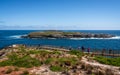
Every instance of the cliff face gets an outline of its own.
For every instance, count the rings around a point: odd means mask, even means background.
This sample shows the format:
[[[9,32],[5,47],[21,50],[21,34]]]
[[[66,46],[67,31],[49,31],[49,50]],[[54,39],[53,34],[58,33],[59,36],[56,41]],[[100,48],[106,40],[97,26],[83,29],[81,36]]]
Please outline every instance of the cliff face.
[[[69,32],[55,31],[45,31],[43,32],[34,32],[30,33],[26,36],[21,36],[24,38],[109,38],[114,37],[114,35],[104,34],[97,34],[87,33],[73,32]]]

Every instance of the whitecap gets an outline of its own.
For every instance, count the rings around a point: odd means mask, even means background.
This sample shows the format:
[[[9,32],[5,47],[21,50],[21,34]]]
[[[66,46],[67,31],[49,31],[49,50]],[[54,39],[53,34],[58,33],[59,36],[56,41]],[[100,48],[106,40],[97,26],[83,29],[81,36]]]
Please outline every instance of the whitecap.
[[[25,35],[14,35],[13,35],[8,37],[9,38],[15,39],[19,39],[22,38],[20,37]]]
[[[114,36],[116,37],[106,38],[93,38],[95,37],[87,38],[69,38],[72,40],[88,40],[86,39],[90,40],[88,39],[94,39],[92,40],[96,39],[100,40],[98,39],[120,39],[120,36]]]
[[[21,38],[22,35],[11,35],[13,36],[9,36],[9,38],[13,38],[16,39],[14,38],[18,39]]]
[[[57,39],[55,38],[47,38],[50,39]]]
[[[116,37],[112,37],[111,39],[120,39],[120,36],[114,36]]]

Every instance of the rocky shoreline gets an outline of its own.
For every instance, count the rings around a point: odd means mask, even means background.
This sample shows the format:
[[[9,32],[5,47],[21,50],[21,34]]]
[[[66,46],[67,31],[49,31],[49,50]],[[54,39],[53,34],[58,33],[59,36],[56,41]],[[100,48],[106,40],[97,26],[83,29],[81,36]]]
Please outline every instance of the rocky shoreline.
[[[1,50],[0,53],[1,54],[0,57],[1,57],[0,62],[0,75],[6,75],[4,74],[15,75],[120,75],[120,67],[113,66],[109,65],[102,64],[94,60],[94,56],[90,55],[92,54],[81,53],[80,51],[76,50],[68,50],[60,48],[48,47],[38,47],[40,48],[34,47],[28,47],[24,45],[14,45],[7,47]],[[36,63],[37,62],[39,63]]]
[[[20,37],[25,38],[58,38],[56,39],[62,38],[66,38],[64,39],[69,38],[67,39],[72,38],[108,38],[115,37],[115,35],[105,34],[101,34],[103,33],[99,34],[86,33],[76,32],[67,32],[59,31],[52,30],[48,31],[36,32],[32,32],[27,35],[23,36]]]

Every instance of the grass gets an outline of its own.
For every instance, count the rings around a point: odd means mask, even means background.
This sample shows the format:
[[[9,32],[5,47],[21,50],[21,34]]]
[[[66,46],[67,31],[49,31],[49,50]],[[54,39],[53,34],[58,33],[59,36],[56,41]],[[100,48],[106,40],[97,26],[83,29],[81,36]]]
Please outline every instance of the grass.
[[[19,67],[30,68],[35,66],[38,67],[36,66],[41,66],[43,64],[49,65],[51,70],[54,71],[61,71],[70,69],[70,67],[75,66],[77,66],[75,65],[79,63],[78,56],[79,57],[80,57],[84,54],[81,52],[76,50],[72,50],[69,52],[67,53],[73,55],[77,55],[78,57],[60,57],[61,53],[61,52],[57,50],[55,51],[41,50],[43,49],[39,50],[35,50],[37,49],[32,50],[28,50],[25,48],[21,46],[20,45],[20,49],[19,47],[17,52],[13,52],[8,54],[7,55],[8,60],[7,60],[0,62],[0,66],[15,66],[19,68]],[[16,68],[16,72],[18,70],[20,70]]]
[[[45,60],[44,63],[48,65],[49,64],[54,61],[55,58],[49,58]]]
[[[8,56],[9,60],[4,61],[0,62],[0,66],[11,66],[24,67],[29,68],[35,66],[40,66],[41,64],[42,63],[38,60],[34,58],[29,57],[31,56],[26,56],[20,57],[15,54],[10,55]]]
[[[76,66],[76,65],[79,61],[76,60],[78,59],[71,57],[72,58],[65,57],[61,57],[63,58],[49,58],[45,60],[47,61],[43,62],[48,65],[51,65],[50,69],[53,71],[61,71],[70,69],[71,66]]]
[[[47,57],[44,56],[50,55],[54,55],[52,54],[57,55],[61,54],[59,53],[61,52],[57,51],[50,52],[46,50],[28,50],[21,46],[19,47],[17,52],[13,52],[7,55],[8,59],[9,60],[7,60],[0,62],[0,66],[11,66],[24,67],[29,68],[35,66],[41,66],[42,64],[42,63],[39,59],[39,58],[43,58],[47,59]],[[39,56],[34,58],[30,56],[30,54],[39,55]],[[48,60],[45,61],[45,64],[49,64],[51,61],[48,57]]]
[[[4,73],[6,74],[10,74],[13,70],[11,68],[7,68],[9,69]]]
[[[26,70],[24,71],[23,72],[21,75],[29,75],[29,72]]]
[[[19,68],[17,67],[15,67],[14,71],[19,71]]]
[[[43,54],[41,53],[47,53],[47,51],[43,50],[31,50],[26,52],[29,54],[41,54],[39,53]]]
[[[118,58],[108,58],[101,56],[96,56],[94,59],[103,64],[111,65],[115,66],[119,66],[120,68],[120,57]]]
[[[65,69],[59,66],[51,66],[50,69],[51,70],[55,72],[59,72],[64,70]]]
[[[79,62],[76,57],[62,57],[58,58],[54,57],[49,57],[51,58],[47,58],[44,62],[46,65],[50,65],[50,70],[54,71],[58,71],[58,72],[70,69],[71,66],[75,66],[78,62],[79,64]],[[55,51],[54,51],[50,54],[54,55],[53,54],[59,55],[57,54],[61,54],[59,52]]]
[[[81,57],[85,54],[78,50],[72,50],[68,52],[70,53],[69,54],[75,55],[79,57]]]
[[[60,55],[61,53],[58,51],[54,51],[51,53]]]
[[[83,64],[82,65],[80,60],[82,56],[86,55],[86,56],[89,54],[86,54],[78,50],[71,50],[68,52],[63,53],[62,51],[56,50],[55,51],[53,50],[50,51],[50,50],[39,49],[41,50],[34,49],[31,49],[27,50],[26,48],[22,47],[21,47],[17,49],[19,50],[14,52],[12,52],[7,54],[7,56],[8,60],[5,60],[0,62],[0,66],[15,66],[16,68],[14,70],[10,69],[6,70],[6,74],[10,74],[13,71],[18,71],[20,70],[19,67],[30,68],[35,66],[38,67],[36,66],[41,66],[43,64],[49,67],[50,70],[56,72],[60,72],[67,71],[72,69],[75,70],[73,69],[78,69],[79,65],[81,64],[81,65],[81,69],[87,68]],[[95,56],[94,59],[103,64],[106,64],[116,66],[120,66],[120,58],[107,58],[100,56]],[[29,75],[29,72],[27,71],[23,71],[21,75]],[[91,75],[96,75],[92,73]]]
[[[58,63],[56,65],[63,64],[66,65],[64,64],[75,65],[77,63],[77,59],[73,57],[69,58],[70,57],[63,57],[61,58],[49,58],[44,61],[45,64]]]
[[[62,64],[69,66],[72,66],[76,64],[77,63],[77,59],[72,57],[70,58],[59,58],[58,61],[59,62]]]
[[[9,60],[7,60],[0,62],[0,66],[13,66],[22,67],[29,68],[35,66],[40,66],[44,63],[38,59],[43,58],[45,58],[46,59],[48,60],[44,61],[45,64],[49,64],[53,59],[52,58],[50,59],[44,56],[50,55],[48,56],[53,55],[60,55],[60,53],[61,52],[57,51],[50,52],[46,50],[35,50],[37,49],[33,50],[29,50],[25,49],[26,48],[21,46],[19,47],[17,52],[13,52],[7,55],[8,59]],[[31,54],[36,55],[38,55],[38,57],[34,57],[34,58],[30,56]]]

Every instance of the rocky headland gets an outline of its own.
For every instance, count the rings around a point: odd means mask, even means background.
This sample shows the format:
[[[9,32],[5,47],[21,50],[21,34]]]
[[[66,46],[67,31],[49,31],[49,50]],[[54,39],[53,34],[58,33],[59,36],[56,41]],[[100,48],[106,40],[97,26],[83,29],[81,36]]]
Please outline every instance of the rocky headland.
[[[99,34],[86,33],[78,32],[67,32],[52,30],[48,30],[48,31],[34,32],[32,32],[25,36],[22,36],[22,38],[109,38],[114,37],[114,35],[106,34],[101,34],[103,33]]]
[[[95,56],[94,56],[91,54],[84,53],[79,50],[70,50],[62,48],[49,47],[45,46],[37,47],[21,45],[13,45],[2,49],[0,52],[0,75],[120,75],[120,64],[117,62],[119,62],[120,58],[113,58],[116,60],[112,61],[112,58],[104,58],[107,60],[103,60],[103,57],[100,58],[100,59]],[[103,61],[107,62],[106,64],[102,64],[101,62],[105,62]],[[109,61],[113,63],[110,65]],[[100,60],[100,62],[98,61],[96,60]],[[118,61],[116,61],[117,59]],[[113,64],[114,63],[116,64]]]

